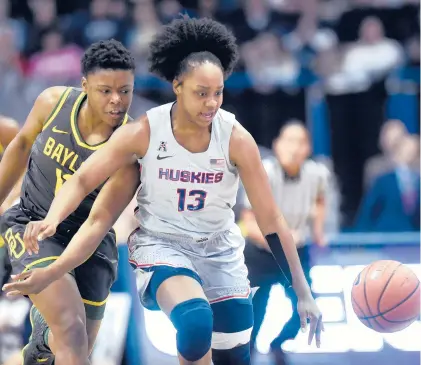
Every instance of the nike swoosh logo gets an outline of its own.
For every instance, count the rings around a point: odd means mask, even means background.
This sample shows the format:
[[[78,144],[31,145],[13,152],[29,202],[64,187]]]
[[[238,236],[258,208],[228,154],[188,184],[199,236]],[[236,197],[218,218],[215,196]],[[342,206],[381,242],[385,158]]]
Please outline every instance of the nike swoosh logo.
[[[64,134],[68,134],[68,133],[67,131],[63,131],[56,128],[58,127],[54,126],[52,130],[54,133]]]
[[[170,156],[159,156],[158,154],[157,159],[157,160],[161,160],[169,158],[174,157],[174,155]]]

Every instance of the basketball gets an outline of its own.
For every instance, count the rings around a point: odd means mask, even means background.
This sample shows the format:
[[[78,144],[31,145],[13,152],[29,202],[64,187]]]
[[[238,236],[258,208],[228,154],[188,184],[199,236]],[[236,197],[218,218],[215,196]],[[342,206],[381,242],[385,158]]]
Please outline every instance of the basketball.
[[[390,260],[380,260],[369,265],[358,275],[353,284],[351,296],[353,309],[360,321],[369,328],[375,331],[383,333],[390,333],[400,331],[407,327],[417,319],[420,313],[420,284],[419,280],[413,271],[406,266],[399,262]]]

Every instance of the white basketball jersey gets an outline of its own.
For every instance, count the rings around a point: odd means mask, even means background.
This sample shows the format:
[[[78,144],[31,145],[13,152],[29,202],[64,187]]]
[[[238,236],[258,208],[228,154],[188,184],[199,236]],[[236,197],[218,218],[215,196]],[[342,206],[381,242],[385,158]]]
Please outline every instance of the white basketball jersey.
[[[137,198],[138,205],[136,216],[141,226],[150,232],[188,236],[198,240],[209,238],[215,234],[230,229],[234,224],[234,214],[231,208],[235,205],[239,179],[237,169],[229,162],[229,145],[232,129],[237,122],[233,114],[220,109],[212,122],[211,140],[207,151],[200,153],[191,153],[179,144],[173,134],[170,115],[173,102],[152,109],[147,112],[150,128],[150,141],[147,153],[141,160],[141,185]]]

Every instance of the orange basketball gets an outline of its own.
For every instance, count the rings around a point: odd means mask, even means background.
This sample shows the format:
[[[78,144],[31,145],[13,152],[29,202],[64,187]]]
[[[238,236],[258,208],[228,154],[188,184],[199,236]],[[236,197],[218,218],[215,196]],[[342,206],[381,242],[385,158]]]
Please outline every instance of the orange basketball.
[[[411,269],[399,262],[390,260],[381,260],[373,263],[368,266],[359,274],[354,282],[352,289],[352,304],[354,311],[362,323],[368,327],[378,332],[385,333],[390,333],[400,331],[407,327],[419,317],[420,311],[420,281]]]

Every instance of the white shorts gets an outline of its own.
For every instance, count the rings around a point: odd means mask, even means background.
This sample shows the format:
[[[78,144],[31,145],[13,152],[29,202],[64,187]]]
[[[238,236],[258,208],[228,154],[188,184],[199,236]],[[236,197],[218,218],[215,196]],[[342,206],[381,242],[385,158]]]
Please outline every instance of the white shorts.
[[[148,285],[152,277],[154,268],[161,266],[166,266],[174,268],[183,268],[193,271],[201,279],[204,292],[211,304],[222,301],[238,298],[248,299],[251,291],[248,279],[248,272],[244,262],[243,254],[245,243],[238,226],[234,227],[228,231],[223,232],[201,242],[185,237],[148,232],[142,227],[133,232],[128,241],[129,253],[129,261],[135,270],[141,303],[148,309],[156,309],[155,298],[151,298],[147,290]]]

